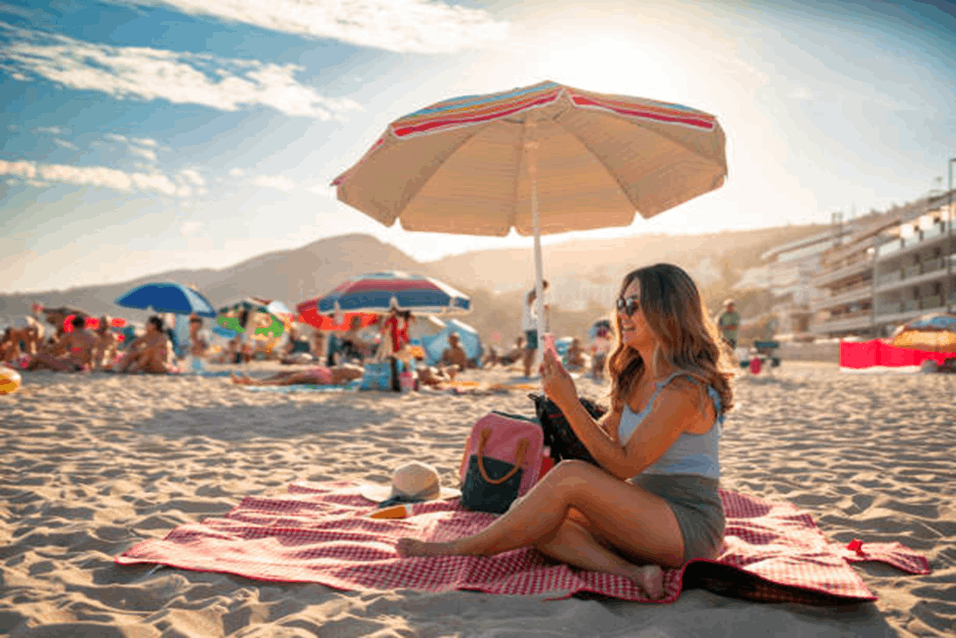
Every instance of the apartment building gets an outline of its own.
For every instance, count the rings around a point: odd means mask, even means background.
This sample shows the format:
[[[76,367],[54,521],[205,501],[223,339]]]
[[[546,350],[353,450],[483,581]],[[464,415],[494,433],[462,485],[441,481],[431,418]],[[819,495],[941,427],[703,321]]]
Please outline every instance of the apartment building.
[[[950,193],[918,201],[864,226],[848,237],[842,245],[830,249],[822,257],[822,271],[813,278],[813,286],[820,290],[820,296],[810,305],[814,315],[810,330],[821,337],[842,337],[850,335],[873,338],[887,337],[898,326],[923,314],[956,310],[956,231],[954,225],[956,193]]]
[[[840,245],[843,240],[852,234],[854,226],[852,222],[833,226],[831,230],[775,247],[762,255],[761,261],[767,262],[768,280],[766,288],[772,292],[774,299],[770,312],[778,317],[778,333],[780,338],[797,338],[808,334],[813,315],[812,303],[821,297],[821,293],[813,284],[814,277],[822,271],[823,255],[829,250]]]

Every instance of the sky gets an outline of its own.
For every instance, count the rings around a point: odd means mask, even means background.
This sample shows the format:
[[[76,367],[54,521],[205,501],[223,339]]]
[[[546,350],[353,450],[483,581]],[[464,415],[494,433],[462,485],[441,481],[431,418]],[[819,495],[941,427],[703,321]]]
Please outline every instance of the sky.
[[[34,2],[0,1],[0,293],[39,291],[118,282],[176,268],[223,268],[265,252],[296,248],[321,238],[351,233],[370,233],[422,262],[472,250],[531,245],[531,239],[514,234],[501,238],[409,232],[380,224],[337,200],[329,182],[356,162],[394,119],[449,97],[499,91],[549,80],[584,89],[684,104],[715,115],[726,133],[729,179],[722,188],[629,227],[548,236],[542,243],[654,233],[701,233],[828,221],[833,211],[862,214],[921,197],[947,178],[947,161],[956,151],[956,3],[852,1],[747,2],[731,0],[709,2],[398,0],[82,0]]]

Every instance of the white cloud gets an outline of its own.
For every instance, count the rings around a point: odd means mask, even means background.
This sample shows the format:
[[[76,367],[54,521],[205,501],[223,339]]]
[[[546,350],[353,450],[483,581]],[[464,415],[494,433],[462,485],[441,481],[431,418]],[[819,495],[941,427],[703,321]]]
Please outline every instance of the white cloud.
[[[12,162],[0,160],[0,174],[5,175],[12,175],[28,179],[33,179],[36,175],[36,170],[35,165],[31,162],[20,160]]]
[[[149,138],[130,138],[130,142],[139,145],[148,147],[153,148],[157,146],[157,141],[153,139]]]
[[[181,169],[179,172],[177,181],[185,181],[191,185],[200,187],[205,185],[206,181],[198,171],[194,169]]]
[[[337,189],[327,184],[319,184],[305,189],[314,194],[332,199],[337,199]]]
[[[42,178],[48,181],[88,186],[100,186],[128,192],[132,190],[133,182],[129,175],[122,171],[100,166],[42,165],[39,171]]]
[[[48,187],[50,183],[31,179],[26,181],[27,185],[39,188]]]
[[[401,52],[439,53],[480,48],[503,41],[508,37],[510,23],[494,21],[487,11],[457,6],[436,0],[123,0],[112,1],[142,6],[164,6],[186,14],[212,16],[228,22],[238,22],[270,30],[318,38],[330,38],[351,44]]]
[[[228,175],[232,177],[241,177],[245,175],[245,171],[243,169],[239,168],[234,168],[229,170]]]
[[[8,175],[25,179],[30,186],[48,186],[48,182],[71,184],[79,186],[105,187],[124,192],[131,192],[135,190],[143,192],[157,192],[168,196],[187,197],[192,193],[188,186],[178,186],[164,174],[156,172],[146,173],[128,173],[121,170],[100,166],[79,166],[56,164],[44,164],[38,165],[24,160],[10,161],[0,160],[0,175]],[[7,184],[17,183],[17,179],[9,178]]]
[[[295,183],[290,179],[284,176],[277,176],[259,175],[254,180],[254,184],[264,187],[272,188],[278,190],[288,191],[295,188]]]
[[[30,132],[35,134],[40,133],[46,133],[54,135],[59,135],[70,134],[71,131],[68,129],[56,126],[45,126],[43,127],[37,127],[31,130]]]
[[[157,161],[157,156],[155,152],[149,149],[136,147],[137,146],[130,146],[129,149],[132,154],[137,155],[154,162]]]
[[[809,100],[813,99],[813,94],[811,90],[804,87],[797,87],[791,91],[787,96],[793,99],[804,100]]]
[[[360,110],[360,105],[348,99],[322,97],[311,87],[299,83],[293,76],[302,68],[293,64],[277,64],[246,60],[218,58],[208,54],[184,53],[146,47],[117,47],[90,43],[57,34],[50,34],[14,27],[0,22],[0,34],[11,42],[0,51],[0,66],[29,78],[38,76],[76,90],[104,92],[118,99],[133,97],[148,100],[162,99],[179,104],[197,104],[218,110],[235,111],[250,105],[267,105],[291,116],[301,116],[327,120],[349,110]],[[127,141],[120,135],[110,135],[114,141]],[[214,76],[203,71],[215,67]]]
[[[105,135],[105,137],[110,140],[118,142],[127,143],[127,140],[125,136],[111,133]]]
[[[75,151],[79,150],[78,147],[68,141],[57,138],[54,138],[54,142],[59,146]]]

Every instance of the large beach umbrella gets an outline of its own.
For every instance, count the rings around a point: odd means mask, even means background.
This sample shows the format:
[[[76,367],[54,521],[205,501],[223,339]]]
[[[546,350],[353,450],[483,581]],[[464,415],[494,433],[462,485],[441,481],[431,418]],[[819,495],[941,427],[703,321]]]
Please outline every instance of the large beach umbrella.
[[[459,291],[438,280],[418,274],[412,274],[396,271],[363,274],[351,277],[327,294],[313,301],[319,313],[385,313],[392,308],[411,311],[417,314],[429,314],[450,315],[467,313],[470,309],[470,298]],[[305,306],[311,302],[299,305],[300,311]]]
[[[534,237],[538,329],[544,331],[540,234],[631,225],[637,211],[647,219],[722,185],[727,174],[724,133],[714,116],[688,107],[633,97],[594,93],[548,81],[496,94],[459,97],[435,104],[394,121],[357,163],[333,181],[339,199],[390,227],[398,219],[405,230],[504,236],[514,229],[521,235]]]
[[[898,347],[938,352],[956,353],[956,315],[948,313],[932,313],[923,316],[899,327],[891,338],[891,345]]]
[[[216,310],[208,300],[198,292],[186,286],[171,282],[145,284],[128,291],[116,299],[114,303],[124,307],[147,310],[151,309],[155,312],[188,315],[194,314],[207,317],[217,317]]]

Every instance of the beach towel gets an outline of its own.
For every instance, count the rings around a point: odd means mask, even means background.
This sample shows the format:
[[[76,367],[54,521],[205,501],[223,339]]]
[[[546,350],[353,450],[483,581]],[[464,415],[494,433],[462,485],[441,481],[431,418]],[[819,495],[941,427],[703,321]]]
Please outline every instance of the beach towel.
[[[361,384],[361,379],[354,380],[345,385],[330,385],[300,384],[284,386],[240,386],[252,391],[280,393],[309,392],[329,392],[352,391],[357,390]]]
[[[848,563],[879,560],[911,574],[929,574],[928,560],[898,543],[829,543],[810,516],[790,504],[769,501],[728,490],[721,490],[727,520],[725,549],[717,560],[692,560],[679,569],[665,571],[665,597],[658,601],[647,600],[630,580],[610,574],[578,570],[550,560],[529,547],[491,557],[455,556],[400,558],[393,548],[397,539],[404,536],[445,541],[475,533],[495,520],[492,514],[465,511],[456,499],[415,504],[411,517],[403,519],[370,519],[376,504],[363,498],[355,482],[310,483],[297,481],[288,487],[288,495],[277,497],[248,497],[223,517],[178,526],[164,538],[142,541],[115,558],[117,564],[157,563],[185,569],[229,573],[265,581],[319,583],[339,589],[366,592],[405,588],[434,592],[465,590],[553,599],[589,594],[631,601],[673,602],[684,588],[701,587],[726,595],[760,601],[837,604],[877,599]]]

